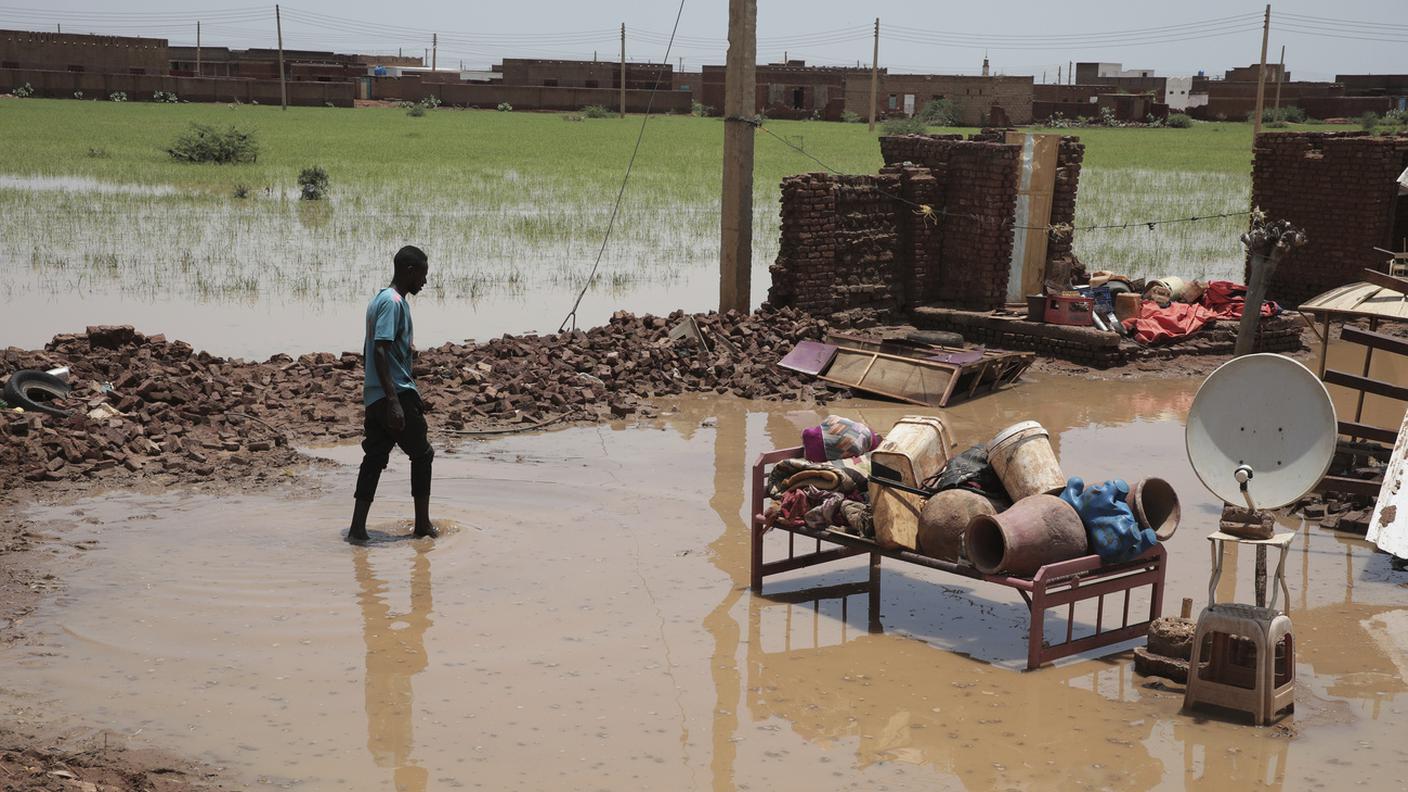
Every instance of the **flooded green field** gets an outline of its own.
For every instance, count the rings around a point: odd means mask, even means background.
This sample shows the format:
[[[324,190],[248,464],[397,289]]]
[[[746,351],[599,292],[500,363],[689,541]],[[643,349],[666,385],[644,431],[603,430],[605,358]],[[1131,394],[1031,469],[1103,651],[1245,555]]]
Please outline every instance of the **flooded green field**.
[[[439,110],[417,119],[396,108],[343,109],[11,100],[0,110],[0,307],[7,317],[6,341],[28,347],[87,324],[121,322],[188,340],[218,353],[252,356],[353,346],[365,297],[389,278],[389,256],[404,243],[418,244],[432,255],[431,282],[417,306],[421,343],[556,329],[592,272],[640,118],[566,121],[558,115]],[[1092,269],[1205,278],[1238,277],[1241,267],[1237,218],[1145,227],[1144,221],[1245,209],[1249,187],[1246,125],[1212,125],[1188,130],[1074,129],[1088,143],[1076,225],[1127,224],[1132,226],[1075,233],[1076,251]],[[716,306],[721,127],[718,118],[652,117],[624,201],[578,319],[591,325],[620,308],[637,311],[703,310]],[[816,162],[768,135],[759,135],[755,177],[753,302],[763,301],[778,242],[778,184],[785,175],[820,169]],[[861,124],[767,122],[781,139],[843,172],[874,172],[881,164],[877,141]],[[258,161],[237,166],[175,163],[162,149],[192,122],[253,130],[261,146]],[[332,190],[324,202],[299,201],[295,179],[300,168],[317,164],[329,172]]]

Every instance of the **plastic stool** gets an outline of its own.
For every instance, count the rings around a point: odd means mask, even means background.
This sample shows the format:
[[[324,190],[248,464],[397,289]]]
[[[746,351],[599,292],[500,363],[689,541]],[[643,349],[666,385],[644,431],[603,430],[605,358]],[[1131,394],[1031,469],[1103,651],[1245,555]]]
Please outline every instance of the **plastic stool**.
[[[1203,702],[1251,713],[1255,724],[1260,726],[1285,708],[1294,706],[1295,658],[1291,619],[1279,611],[1242,604],[1212,604],[1200,613],[1193,642],[1184,705],[1188,709]],[[1250,638],[1256,649],[1256,664],[1251,676],[1251,687],[1233,684],[1237,674],[1228,654],[1229,637],[1235,635]],[[1213,646],[1205,679],[1200,672],[1204,640],[1211,635]],[[1285,671],[1279,685],[1276,672],[1276,648],[1283,643],[1285,647]]]

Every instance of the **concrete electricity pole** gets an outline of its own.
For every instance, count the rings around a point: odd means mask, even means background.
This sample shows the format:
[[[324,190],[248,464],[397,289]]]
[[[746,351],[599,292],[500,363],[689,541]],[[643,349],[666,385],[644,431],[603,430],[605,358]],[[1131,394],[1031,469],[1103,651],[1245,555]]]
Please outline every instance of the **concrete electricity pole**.
[[[201,24],[198,19],[196,29],[196,76],[200,77],[202,72],[201,65]]]
[[[746,313],[751,307],[751,249],[753,174],[755,131],[751,120],[756,112],[756,28],[757,0],[729,0],[729,46],[726,59],[724,110],[724,140],[721,206],[720,293],[720,312],[735,310]]]
[[[1281,45],[1280,61],[1277,78],[1275,101],[1275,109],[1279,111],[1281,95],[1281,86],[1284,81],[1284,67],[1285,45]]]
[[[438,64],[438,34],[434,33],[432,35],[432,46],[431,67],[433,73],[436,69]]]
[[[620,32],[621,43],[620,78],[620,117],[624,119],[626,114],[626,26],[622,22]]]
[[[1255,107],[1254,132],[1254,147],[1255,145],[1255,138],[1262,130],[1262,119],[1264,104],[1264,98],[1267,54],[1271,6],[1268,2],[1266,6],[1263,30],[1263,35]]]
[[[279,70],[281,93],[281,109],[286,111],[287,107],[287,99],[286,78],[282,37],[281,18],[279,5],[276,4],[276,23],[279,61]]]
[[[870,97],[869,130],[874,132],[877,113],[878,89],[878,47],[880,22],[878,16],[875,21]]]

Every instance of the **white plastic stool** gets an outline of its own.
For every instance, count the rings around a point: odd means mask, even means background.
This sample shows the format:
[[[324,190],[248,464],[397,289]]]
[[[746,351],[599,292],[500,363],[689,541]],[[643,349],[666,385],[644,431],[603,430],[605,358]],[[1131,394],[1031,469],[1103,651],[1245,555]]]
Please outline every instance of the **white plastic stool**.
[[[1191,653],[1184,707],[1189,709],[1202,702],[1252,713],[1254,724],[1259,725],[1273,718],[1283,709],[1294,706],[1295,658],[1291,619],[1276,609],[1277,596],[1284,591],[1289,604],[1289,593],[1284,576],[1284,560],[1294,533],[1284,533],[1265,540],[1250,540],[1217,531],[1208,537],[1213,544],[1213,568],[1209,589],[1209,604],[1199,615]],[[1280,552],[1268,608],[1234,603],[1215,603],[1216,589],[1221,575],[1223,551],[1228,541],[1243,544],[1276,546]],[[1257,657],[1250,688],[1232,683],[1235,672],[1227,653],[1228,636],[1244,636],[1253,642]],[[1200,673],[1203,643],[1207,636],[1213,636],[1213,648],[1206,679]],[[1276,649],[1285,642],[1285,678],[1278,686],[1276,676]]]

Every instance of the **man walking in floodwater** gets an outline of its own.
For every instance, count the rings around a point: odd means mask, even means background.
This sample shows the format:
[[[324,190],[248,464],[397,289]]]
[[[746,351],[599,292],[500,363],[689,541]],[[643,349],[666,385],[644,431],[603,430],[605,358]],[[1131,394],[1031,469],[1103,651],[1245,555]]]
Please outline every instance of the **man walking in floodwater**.
[[[364,350],[364,456],[356,485],[354,514],[347,536],[349,542],[367,541],[366,521],[382,471],[386,466],[393,446],[399,446],[411,461],[411,488],[415,509],[415,537],[434,537],[438,535],[428,516],[433,450],[429,443],[423,403],[412,377],[413,328],[408,296],[420,293],[427,280],[428,258],[420,248],[405,245],[394,256],[394,273],[391,285],[381,290],[370,302],[366,311]]]

